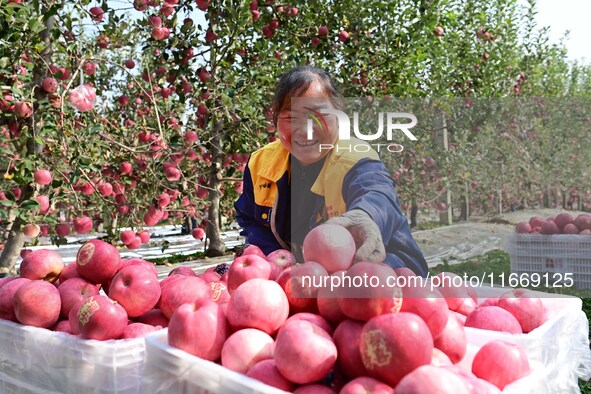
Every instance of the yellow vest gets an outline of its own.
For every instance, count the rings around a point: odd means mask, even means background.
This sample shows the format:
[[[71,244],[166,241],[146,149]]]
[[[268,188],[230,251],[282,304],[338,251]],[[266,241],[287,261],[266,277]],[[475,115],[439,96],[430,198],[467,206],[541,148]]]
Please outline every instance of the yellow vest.
[[[357,162],[364,158],[379,160],[377,152],[366,142],[356,139],[338,141],[329,154],[311,190],[315,194],[324,197],[326,214],[328,218],[340,215],[346,212],[346,205],[342,193],[342,188],[344,177]],[[275,141],[254,152],[251,156],[249,164],[253,185],[255,203],[260,206],[273,207],[278,192],[276,183],[289,169],[289,153],[283,146],[280,141]],[[353,148],[365,145],[363,149],[357,148],[357,150],[369,150],[365,152],[358,152]]]

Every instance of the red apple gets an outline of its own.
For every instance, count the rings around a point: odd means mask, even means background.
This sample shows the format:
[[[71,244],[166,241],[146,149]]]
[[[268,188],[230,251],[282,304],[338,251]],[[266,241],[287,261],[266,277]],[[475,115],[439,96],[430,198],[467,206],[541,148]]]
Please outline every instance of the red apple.
[[[92,219],[88,217],[79,217],[81,218],[76,218],[74,221],[74,228],[77,233],[82,234],[88,233],[88,232],[92,230],[93,222],[92,224]]]
[[[453,364],[449,357],[442,351],[434,347],[433,351],[431,365],[439,367],[444,366],[449,366],[453,365]]]
[[[277,368],[281,374],[290,381],[300,384],[305,384],[315,382],[323,378],[333,367],[337,358],[337,349],[330,336],[325,331],[314,324],[303,320],[295,320],[284,326],[277,335],[275,349],[275,359]]]
[[[74,277],[61,282],[58,288],[61,300],[61,317],[66,318],[67,319],[72,308],[77,302],[86,298],[86,297],[99,294],[99,286],[91,283],[81,278]]]
[[[531,225],[527,222],[521,222],[516,225],[515,230],[518,233],[529,233],[533,230],[532,229]]]
[[[168,340],[170,345],[183,350],[191,354],[206,360],[214,361],[220,358],[223,345],[231,332],[223,312],[215,302],[211,301],[207,301],[201,305],[189,304],[183,304],[174,312],[170,320],[168,328]]]
[[[333,339],[339,355],[337,362],[342,371],[350,378],[355,378],[365,376],[369,376],[369,373],[363,364],[360,349],[361,336],[364,324],[362,322],[353,320],[345,320],[338,325],[333,335]]]
[[[253,254],[263,258],[266,259],[266,255],[263,252],[258,246],[254,245],[247,245],[242,252],[238,257],[246,255],[250,255]]]
[[[122,306],[130,317],[138,317],[146,313],[154,307],[160,298],[161,290],[157,277],[150,269],[137,265],[130,265],[118,271],[111,282],[108,293],[110,298],[116,301]]]
[[[277,283],[282,287],[288,299],[292,313],[303,312],[311,312],[315,313],[317,306],[316,297],[319,290],[322,286],[322,281],[328,277],[328,274],[324,267],[318,263],[310,261],[303,264],[299,264],[285,269],[280,273],[276,279]]]
[[[376,379],[369,377],[359,377],[352,380],[343,387],[339,393],[340,394],[394,394],[394,390],[389,386],[382,382]]]
[[[127,258],[121,260],[121,264],[119,269],[118,272],[120,271],[124,268],[130,266],[140,266],[147,269],[152,272],[155,276],[158,276],[158,271],[153,263],[147,261],[140,258]]]
[[[80,277],[77,270],[77,266],[75,262],[67,265],[61,270],[59,277],[59,281],[62,285],[66,280],[73,278],[78,278]]]
[[[498,306],[508,311],[516,318],[520,325],[523,333],[528,333],[543,324],[546,320],[546,316],[544,306],[539,297],[538,297],[526,289],[514,289],[503,294],[498,300]]]
[[[421,317],[428,326],[433,338],[437,338],[445,328],[448,318],[448,307],[447,303],[441,294],[437,289],[430,290],[429,287],[424,287],[419,284],[416,285],[412,283],[410,285],[402,288],[403,294],[403,299],[401,309],[402,312],[408,312],[413,313]]]
[[[562,229],[568,224],[573,223],[573,218],[570,214],[566,213],[561,213],[556,216],[555,221],[556,225],[560,228],[558,229]]]
[[[333,330],[330,324],[321,316],[317,314],[306,312],[301,312],[293,315],[289,317],[286,321],[283,326],[288,325],[291,321],[300,320],[304,320],[316,325],[324,330],[331,336],[333,335]]]
[[[197,240],[202,240],[204,239],[206,235],[205,230],[199,227],[198,227],[194,229],[193,228],[192,234],[193,238],[194,238]]]
[[[64,263],[61,257],[57,252],[47,249],[39,249],[27,255],[21,263],[20,270],[20,276],[26,278],[34,280],[41,279],[52,283],[56,281],[64,267]]]
[[[358,262],[351,267],[342,278],[344,285],[341,289],[338,303],[341,310],[347,317],[357,320],[366,321],[376,316],[388,313],[395,313],[399,311],[402,305],[402,301],[403,293],[401,288],[397,286],[395,281],[396,275],[392,268],[383,263]]]
[[[61,320],[63,321],[58,321],[54,327],[52,329],[53,331],[58,332],[63,332],[74,335],[72,331],[71,326],[69,320]]]
[[[579,234],[580,231],[578,227],[572,223],[568,223],[570,224],[565,225],[561,232],[564,234]]]
[[[282,269],[292,266],[296,264],[296,260],[292,253],[284,249],[279,249],[270,253],[266,258],[270,263],[274,264]]]
[[[327,36],[329,32],[327,26],[320,26],[318,29],[318,35],[321,36]]]
[[[395,388],[396,394],[410,394],[421,393],[444,394],[448,393],[461,394],[470,394],[463,380],[454,373],[449,370],[443,368],[430,365],[425,365],[416,369],[405,376]]]
[[[37,184],[42,185],[47,185],[51,183],[52,181],[52,174],[49,170],[39,169],[34,172],[34,179]]]
[[[26,224],[23,228],[23,232],[27,237],[32,238],[36,238],[40,233],[40,228],[37,224],[33,224],[29,223],[30,224]]]
[[[250,368],[260,361],[273,358],[275,345],[273,338],[266,333],[256,329],[242,329],[232,334],[224,343],[221,353],[221,364],[230,370],[245,374],[249,371]]]
[[[133,59],[129,59],[125,60],[124,64],[126,68],[131,69],[135,68],[135,63]]]
[[[509,384],[529,374],[530,370],[529,362],[526,353],[519,345],[500,340],[492,340],[484,345],[475,355],[472,365],[472,371],[476,376],[493,384],[502,390]]]
[[[4,284],[0,289],[0,319],[8,320],[10,321],[17,322],[14,307],[14,297],[19,288],[28,283],[32,281],[25,278],[16,278],[9,282],[5,282]]]
[[[272,336],[287,319],[289,312],[289,304],[286,296],[281,287],[275,282],[259,278],[255,278],[243,283],[232,295],[227,307],[227,314],[228,320],[234,329],[246,328],[257,328]]]
[[[185,266],[179,266],[170,271],[168,276],[177,275],[191,276],[196,277],[197,275],[193,269],[189,267]]]
[[[349,38],[349,34],[346,30],[342,30],[339,34],[339,40],[343,42],[344,42]]]
[[[221,281],[213,282],[213,281],[209,283],[211,290],[211,299],[215,302],[219,304],[227,303],[231,297],[226,286],[226,282]]]
[[[341,226],[329,224],[323,224],[311,230],[306,236],[303,243],[303,257],[305,262],[314,261],[320,264],[330,273],[341,270],[346,270],[352,265],[356,250],[355,241],[349,231],[345,228]]]
[[[540,229],[542,225],[545,221],[544,219],[538,216],[534,216],[529,219],[529,224],[531,225],[532,229],[535,227],[540,227]]]
[[[14,294],[14,309],[15,315],[18,321],[23,324],[38,327],[49,328],[55,325],[59,318],[61,305],[59,290],[52,284],[44,281],[34,280],[22,285]]]
[[[160,308],[166,317],[170,319],[174,311],[183,304],[190,303],[198,307],[210,301],[211,301],[211,287],[204,281],[197,277],[174,275],[165,280],[175,279],[174,283],[166,285],[165,281],[161,282],[161,291]]]
[[[553,220],[547,220],[542,224],[541,228],[540,233],[543,234],[547,235],[558,234],[560,233],[560,229],[557,225]]]
[[[103,340],[118,339],[121,337],[128,323],[128,316],[123,307],[106,296],[101,295],[89,296],[83,301],[79,308],[73,307],[70,313],[74,312],[77,319],[78,329],[82,338],[87,339]]]
[[[277,368],[275,359],[267,359],[258,362],[249,369],[246,375],[251,378],[258,380],[266,384],[282,390],[290,392],[293,390],[294,384],[288,380],[281,374]]]
[[[292,393],[296,394],[336,394],[338,393],[334,390],[326,386],[319,384],[310,384],[308,385],[303,385],[299,387]]]
[[[496,331],[507,332],[513,334],[521,334],[522,330],[518,320],[509,312],[497,306],[487,306],[478,308],[468,316],[463,326]]]
[[[164,328],[168,327],[169,320],[162,312],[160,309],[152,309],[143,315],[139,317],[138,322],[155,326],[160,326]]]
[[[342,313],[342,312],[338,304],[338,299],[336,296],[336,290],[331,288],[330,286],[326,286],[319,289],[317,295],[317,307],[319,314],[334,326],[335,326],[348,318]],[[342,275],[345,271],[338,271],[332,274],[335,275]]]
[[[44,91],[48,93],[52,93],[56,91],[57,89],[58,83],[56,79],[51,77],[47,77],[42,80],[42,84],[41,85]]]
[[[126,230],[121,232],[120,237],[121,241],[126,245],[130,244],[131,242],[135,240],[135,232],[132,230]]]
[[[265,259],[253,254],[243,255],[234,259],[233,263],[231,264],[228,276],[228,290],[231,295],[242,283],[255,278],[268,279],[271,277],[271,264]]]
[[[162,327],[154,327],[156,326],[135,322],[137,323],[132,323],[126,326],[121,337],[122,339],[139,338],[146,337],[146,336]]]
[[[444,352],[449,358],[452,363],[456,364],[462,360],[467,350],[467,340],[463,325],[455,316],[453,312],[449,310],[447,323],[444,329],[434,340],[434,346]]]
[[[587,214],[580,214],[575,218],[574,223],[579,229],[584,230],[591,230],[591,215]]]
[[[71,229],[69,224],[65,223],[62,223],[57,225],[55,230],[57,235],[60,237],[64,237],[70,234]]]
[[[92,283],[97,284],[104,283],[111,279],[117,272],[121,264],[121,259],[118,250],[112,245],[100,240],[93,239],[86,242],[78,251],[76,261],[78,273],[80,276]]]
[[[375,317],[368,321],[362,330],[360,348],[363,363],[371,375],[392,386],[396,386],[403,377],[420,366],[431,364],[433,349],[433,340],[428,327],[420,317],[407,312],[390,313]]]

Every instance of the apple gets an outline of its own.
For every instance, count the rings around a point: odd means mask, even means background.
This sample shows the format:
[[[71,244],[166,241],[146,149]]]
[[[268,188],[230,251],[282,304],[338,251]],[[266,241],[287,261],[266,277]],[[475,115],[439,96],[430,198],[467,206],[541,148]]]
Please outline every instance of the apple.
[[[13,112],[18,116],[22,118],[29,118],[32,114],[32,105],[28,102],[19,101],[14,104],[14,110]]]
[[[337,349],[331,337],[322,329],[316,325],[304,320],[295,320],[284,326],[277,335],[275,347],[275,359],[277,368],[282,375],[290,381],[299,384],[308,384],[322,379],[333,367],[337,358]]]
[[[29,223],[30,224],[26,224],[23,228],[23,232],[27,237],[31,238],[35,238],[39,235],[40,231],[40,227],[36,224],[33,224]]]
[[[467,292],[467,288],[461,276],[451,272],[442,272],[433,277],[432,283],[440,292],[444,296],[450,310],[454,311],[462,306],[466,298],[470,298]]]
[[[539,297],[538,297],[526,289],[513,289],[501,295],[501,296],[498,300],[498,306],[509,312],[516,318],[520,325],[523,333],[528,333],[540,326],[546,321],[545,309],[543,304]]]
[[[40,206],[39,209],[39,214],[43,215],[47,214],[50,208],[49,199],[49,197],[45,195],[40,195],[36,197],[35,196],[35,200],[39,202]]]
[[[435,36],[438,37],[439,37],[443,36],[444,32],[444,28],[440,26],[436,26],[438,27],[435,27],[434,31],[433,31]]]
[[[342,30],[339,34],[339,39],[341,42],[345,42],[349,37],[349,33],[345,30]]]
[[[77,266],[75,262],[67,265],[61,270],[59,277],[59,283],[62,284],[69,279],[74,278],[78,278],[80,277],[77,270]]]
[[[86,298],[86,297],[99,294],[99,286],[91,283],[81,278],[74,277],[61,282],[61,280],[58,289],[61,301],[61,307],[60,316],[67,319],[72,308],[77,302]]]
[[[283,270],[276,279],[277,283],[281,286],[287,296],[292,313],[303,312],[317,312],[317,306],[316,297],[319,290],[322,286],[323,279],[327,278],[328,274],[324,267],[318,263],[310,261],[305,263],[289,267]]]
[[[370,377],[359,377],[354,379],[349,382],[340,390],[339,394],[394,394],[394,390],[389,386],[378,380]]]
[[[140,266],[147,269],[152,272],[155,276],[158,276],[158,271],[153,263],[150,262],[140,258],[127,258],[121,260],[121,264],[119,269],[118,272],[122,270],[124,268],[130,266]]]
[[[102,21],[104,16],[104,12],[102,8],[97,6],[90,8],[89,13],[90,11],[91,17],[95,22],[100,22]]]
[[[453,364],[449,357],[442,351],[436,348],[433,349],[432,359],[430,365],[437,366],[437,367],[444,366],[449,366],[453,365]]]
[[[215,302],[219,304],[227,303],[231,297],[226,286],[226,282],[220,281],[215,282],[213,281],[209,283],[211,290],[211,299]]]
[[[77,233],[82,234],[88,233],[88,232],[92,230],[93,222],[92,224],[92,219],[88,217],[81,217],[75,219],[73,225],[74,223],[74,228]]]
[[[556,215],[555,222],[559,229],[563,229],[567,224],[573,223],[573,218],[570,214],[566,213],[561,213],[561,214]]]
[[[341,310],[348,318],[357,320],[366,321],[376,316],[388,313],[394,313],[399,312],[403,302],[402,300],[403,294],[402,289],[396,285],[395,281],[396,275],[393,269],[384,263],[380,263],[358,262],[351,267],[342,278],[345,285],[341,288],[338,304]]]
[[[364,365],[371,375],[392,386],[396,386],[403,377],[420,366],[431,364],[433,349],[433,340],[427,324],[418,316],[407,312],[398,313],[390,313],[374,317],[364,325],[361,335],[360,351]]]
[[[42,80],[41,86],[44,91],[48,93],[52,93],[56,91],[57,89],[58,83],[56,79],[51,77],[47,77]]]
[[[468,390],[469,394],[500,394],[501,392],[496,386],[491,383],[477,377],[470,371],[463,368],[457,365],[453,365],[451,366],[443,366],[443,368],[452,372],[462,379]]]
[[[572,223],[568,223],[570,224],[565,225],[561,232],[564,234],[579,234],[580,231],[578,227]]]
[[[77,253],[76,262],[78,274],[83,278],[94,284],[104,283],[111,279],[116,273],[120,267],[121,263],[121,258],[117,249],[112,245],[100,240],[93,239],[84,243]]]
[[[580,214],[575,218],[574,223],[579,229],[584,230],[591,230],[591,215],[587,214]]]
[[[529,219],[529,224],[531,225],[532,229],[535,227],[540,227],[540,229],[542,225],[545,221],[542,217],[536,216],[534,216]]]
[[[70,234],[71,229],[69,224],[65,223],[62,223],[57,225],[55,230],[57,235],[60,237],[64,237]]]
[[[131,242],[135,240],[135,232],[132,230],[126,230],[121,232],[120,237],[121,241],[126,245],[130,244]]]
[[[248,328],[237,331],[228,337],[223,346],[221,353],[221,364],[230,370],[245,374],[249,371],[250,368],[260,361],[273,358],[275,344],[273,338],[269,335],[261,330]]]
[[[288,324],[293,321],[300,320],[304,320],[316,325],[324,330],[331,336],[333,335],[333,330],[331,326],[323,317],[319,315],[314,313],[305,312],[301,312],[291,315],[286,321],[283,326]]]
[[[34,172],[34,179],[37,184],[42,185],[47,185],[51,184],[52,180],[52,174],[49,170],[39,169]]]
[[[462,360],[467,350],[467,339],[463,324],[460,321],[454,314],[454,312],[449,311],[446,325],[444,329],[434,340],[434,346],[445,353],[453,364],[456,364]]]
[[[183,350],[188,353],[206,360],[215,361],[220,358],[223,346],[231,331],[223,312],[215,302],[211,301],[207,301],[199,305],[193,304],[184,304],[177,308],[171,317],[168,328],[168,340],[170,345]]]
[[[158,278],[150,269],[137,265],[130,265],[118,271],[114,277],[110,285],[108,293],[110,298],[118,302],[126,311],[129,317],[139,317],[154,308],[160,298],[161,290]]]
[[[296,394],[336,394],[338,393],[334,390],[326,386],[319,384],[310,384],[308,385],[304,385],[300,386],[292,393]]]
[[[560,229],[556,223],[552,220],[547,220],[542,224],[540,233],[543,234],[547,235],[558,234],[560,233]]]
[[[269,262],[277,266],[282,269],[295,265],[297,263],[294,255],[290,252],[284,249],[278,249],[268,254],[266,258]]]
[[[492,340],[484,345],[475,355],[472,365],[472,371],[476,376],[493,384],[502,390],[509,384],[523,377],[527,376],[530,372],[529,362],[526,354],[522,347],[516,344],[501,340]]]
[[[188,303],[193,304],[197,307],[211,301],[211,287],[204,281],[197,277],[174,275],[166,279],[168,280],[176,278],[175,282],[168,285],[161,281],[161,289],[160,308],[166,317],[170,319],[174,311],[183,304]]]
[[[185,266],[179,266],[170,271],[168,276],[177,275],[191,276],[196,277],[197,275],[193,269],[189,267]]]
[[[286,320],[289,313],[289,304],[286,296],[281,287],[275,282],[259,278],[255,278],[243,283],[232,295],[228,303],[227,310],[227,316],[228,320],[234,329],[247,328],[256,328],[265,332],[270,335],[274,335]]]
[[[265,258],[252,254],[243,255],[234,259],[233,263],[231,264],[228,276],[228,290],[231,295],[242,283],[255,278],[268,279],[271,277],[271,265]]]
[[[342,313],[342,312],[338,304],[338,300],[337,295],[339,290],[330,286],[323,286],[318,291],[316,300],[317,304],[318,313],[334,326],[335,326],[348,318]],[[330,276],[342,277],[345,271],[337,271]]]
[[[126,161],[121,163],[120,162],[119,168],[120,174],[124,175],[126,174],[130,174],[133,170],[132,164]]]
[[[163,327],[156,327],[152,325],[136,322],[137,323],[132,323],[126,326],[121,337],[123,339],[138,338],[142,338],[159,329]]]
[[[437,289],[430,290],[429,287],[425,287],[411,283],[411,284],[402,288],[403,296],[402,305],[400,311],[413,313],[421,317],[428,326],[433,338],[437,338],[444,329],[447,323],[449,309],[446,301]]]
[[[53,283],[57,280],[61,272],[64,267],[64,263],[61,257],[57,252],[47,249],[39,249],[28,254],[21,263],[20,270],[20,276],[25,278],[34,280],[39,279]]]
[[[497,306],[487,306],[478,308],[467,317],[464,326],[495,331],[506,332],[513,334],[521,334],[522,330],[518,320],[509,312]]]
[[[8,320],[10,321],[17,322],[14,306],[14,297],[19,288],[28,283],[32,280],[25,278],[15,278],[9,282],[4,282],[4,285],[0,289],[0,319]]]
[[[74,335],[72,331],[71,326],[69,320],[61,320],[56,323],[56,324],[52,329],[53,331],[58,332],[63,332]]]
[[[254,245],[247,245],[239,256],[238,254],[237,257],[253,254],[263,258],[266,259],[266,255],[263,252],[258,246]]]
[[[81,112],[87,112],[91,110],[96,100],[96,90],[92,87],[88,85],[84,84],[80,85],[71,91],[69,95],[69,101],[72,106],[76,109]],[[99,46],[106,47],[109,41],[108,37],[102,36],[98,37]]]
[[[349,231],[342,226],[330,224],[322,224],[311,230],[306,236],[303,242],[303,257],[305,262],[312,261],[318,262],[326,269],[329,274],[341,270],[345,270],[352,266],[356,250],[355,241]]]
[[[528,233],[532,232],[532,228],[529,222],[521,222],[516,225],[515,230],[518,233]]]
[[[59,318],[61,305],[60,296],[59,292],[55,286],[48,282],[37,280],[33,280],[20,286],[14,294],[14,312],[17,319],[22,324],[36,327],[49,328],[55,325]]]
[[[318,29],[318,35],[321,36],[327,36],[329,32],[329,31],[327,26],[320,26]]]
[[[294,384],[288,380],[281,374],[277,368],[275,359],[267,359],[258,362],[250,368],[246,374],[249,377],[260,381],[266,384],[285,391],[291,392],[294,388]]]
[[[15,280],[16,279],[18,278],[14,277],[2,277],[4,278],[0,278],[0,288],[1,288],[6,284]]]
[[[425,365],[417,368],[404,377],[395,388],[395,394],[408,394],[423,393],[442,394],[449,393],[460,394],[469,394],[468,388],[461,378],[451,371],[443,368],[430,365]]]
[[[473,312],[477,307],[477,305],[472,298],[464,298],[462,302],[455,311],[465,316],[467,316]]]
[[[145,230],[141,230],[143,231],[139,231],[136,235],[140,237],[141,243],[144,244],[148,243],[150,239],[150,235],[149,231]]]
[[[369,376],[369,373],[363,364],[360,349],[361,334],[364,326],[363,322],[352,320],[345,320],[338,325],[334,332],[333,339],[337,349],[338,355],[337,363],[345,375],[351,378],[355,378],[365,376]]]
[[[216,272],[214,270],[215,267],[212,267],[205,272],[204,272],[198,275],[196,275],[207,283],[216,282],[220,280],[221,276]]]
[[[128,323],[128,316],[123,307],[111,299],[106,296],[100,295],[94,295],[83,300],[79,308],[76,308],[77,304],[72,308],[70,313],[74,312],[80,334],[82,338],[87,339],[103,340],[118,339],[121,337]]]
[[[26,258],[27,256],[33,252],[32,250],[28,249],[22,249],[19,254],[22,259]]]
[[[154,308],[147,312],[143,315],[138,318],[138,322],[155,326],[160,326],[164,328],[168,327],[169,319],[162,313],[163,312],[159,309]]]
[[[124,64],[126,68],[131,69],[135,68],[135,63],[133,59],[129,59],[125,60]]]

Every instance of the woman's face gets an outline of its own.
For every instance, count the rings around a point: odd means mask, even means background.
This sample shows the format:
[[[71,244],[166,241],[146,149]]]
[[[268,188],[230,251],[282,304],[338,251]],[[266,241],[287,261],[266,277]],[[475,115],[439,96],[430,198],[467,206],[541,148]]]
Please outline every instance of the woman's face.
[[[291,106],[282,109],[278,116],[277,129],[283,146],[303,165],[310,165],[324,158],[330,151],[336,142],[338,137],[337,121],[335,115],[320,114],[320,110],[324,108],[333,108],[329,96],[326,95],[318,82],[314,82],[304,93],[291,99]],[[312,139],[308,137],[308,123],[312,124]]]

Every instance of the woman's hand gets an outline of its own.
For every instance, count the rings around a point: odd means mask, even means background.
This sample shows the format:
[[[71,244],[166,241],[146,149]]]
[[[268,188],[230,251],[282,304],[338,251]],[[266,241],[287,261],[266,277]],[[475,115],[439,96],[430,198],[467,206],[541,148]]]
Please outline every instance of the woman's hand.
[[[376,263],[384,262],[386,256],[385,249],[379,228],[371,218],[365,211],[358,209],[354,209],[336,217],[329,219],[326,223],[339,225],[348,229],[359,246],[355,256],[355,262],[364,261]]]

